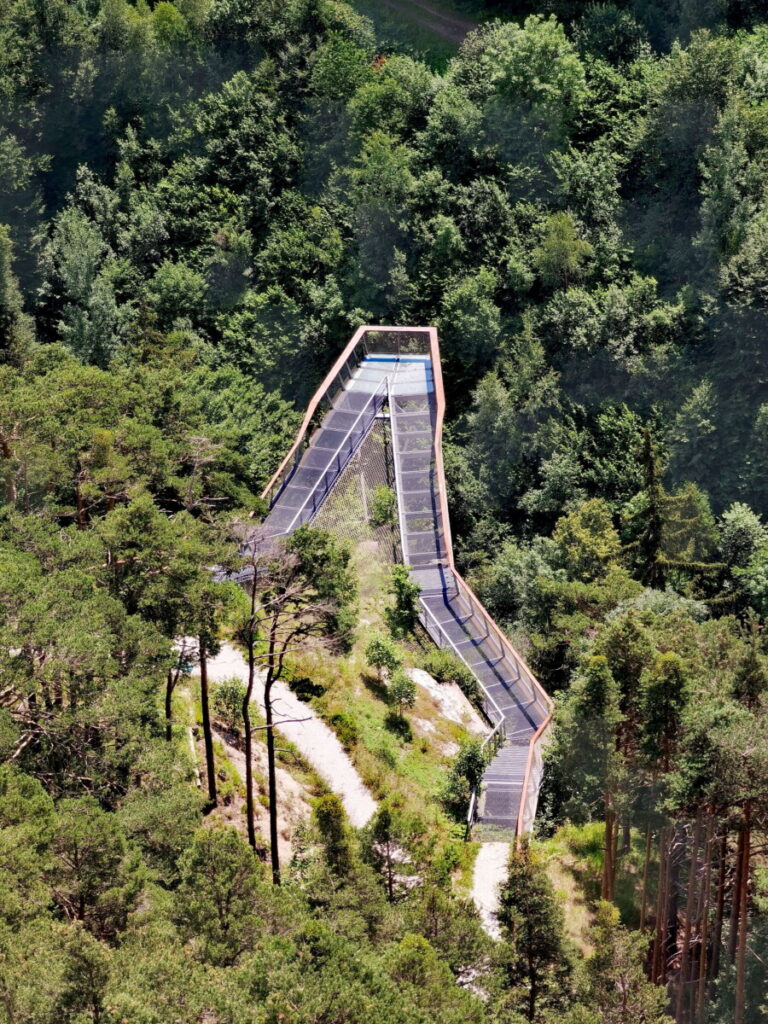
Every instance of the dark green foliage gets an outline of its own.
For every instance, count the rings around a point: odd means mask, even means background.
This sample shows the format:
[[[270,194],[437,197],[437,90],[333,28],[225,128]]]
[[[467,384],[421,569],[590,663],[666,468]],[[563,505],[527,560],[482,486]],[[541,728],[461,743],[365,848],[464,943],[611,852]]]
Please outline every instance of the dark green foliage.
[[[394,638],[401,638],[406,636],[414,630],[418,619],[420,586],[411,579],[408,567],[398,564],[392,565],[389,592],[394,599],[394,604],[386,609],[387,624]]]
[[[502,954],[501,964],[512,992],[504,998],[504,1004],[531,1022],[546,1019],[546,1011],[563,1010],[568,1001],[571,966],[564,939],[563,918],[551,884],[542,865],[526,842],[511,854],[508,877],[502,889],[499,920],[509,944]]]
[[[234,832],[206,825],[175,709],[185,658],[172,643],[181,635],[202,635],[211,653],[243,609],[238,590],[211,580],[210,566],[235,563],[230,522],[265,512],[259,494],[290,444],[306,400],[360,322],[438,324],[448,400],[445,455],[456,558],[478,593],[551,690],[562,689],[543,803],[548,821],[606,819],[604,887],[611,890],[619,832],[706,811],[734,838],[751,814],[764,829],[766,660],[762,630],[768,611],[768,404],[765,393],[768,234],[765,3],[652,0],[460,3],[460,15],[486,19],[450,61],[424,62],[420,42],[392,47],[353,8],[335,0],[183,0],[155,3],[6,0],[0,27],[0,757],[0,906],[0,1014],[33,1023],[93,1020],[264,1022],[339,1019],[355,1024],[462,1024],[487,1020],[664,1021],[661,991],[642,980],[643,942],[602,906],[583,973],[573,984],[552,891],[527,847],[515,857],[501,915],[507,941],[491,954],[473,912],[449,892],[457,852],[386,799],[359,843],[336,797],[323,797],[282,892],[272,892],[253,853]],[[358,625],[351,553],[332,536],[303,528],[289,541],[290,560],[321,634],[343,652]],[[461,821],[486,764],[475,740],[447,768],[443,801]],[[765,907],[756,870],[749,883],[748,993],[759,1014]],[[405,640],[418,621],[418,591],[403,566],[394,569],[387,625]],[[388,675],[399,713],[414,699],[390,643],[379,637],[368,660]],[[473,675],[443,653],[427,655],[426,669],[476,695]],[[733,1020],[737,981],[723,969],[707,1018]],[[234,731],[241,721],[242,690],[220,685],[213,710]],[[333,724],[346,747],[360,743],[366,724],[339,710]],[[378,492],[372,524],[394,523],[393,494]],[[458,973],[476,978],[485,1002],[454,984]]]

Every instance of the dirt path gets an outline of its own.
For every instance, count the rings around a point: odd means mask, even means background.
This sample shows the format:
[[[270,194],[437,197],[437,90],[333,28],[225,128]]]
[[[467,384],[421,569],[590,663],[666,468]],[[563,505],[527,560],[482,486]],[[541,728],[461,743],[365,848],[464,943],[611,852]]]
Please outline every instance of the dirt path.
[[[453,43],[460,44],[468,33],[477,27],[477,23],[452,12],[447,12],[426,0],[378,0],[381,4],[393,12],[399,14]]]
[[[510,847],[509,843],[495,842],[481,844],[474,866],[472,898],[479,912],[484,929],[493,939],[499,939],[501,934],[497,918],[499,903],[499,888],[506,878]]]
[[[280,731],[301,753],[343,803],[351,824],[356,827],[365,826],[374,813],[377,805],[333,731],[320,720],[308,705],[298,700],[285,683],[277,681],[272,688],[274,714]],[[213,682],[235,677],[245,683],[248,675],[247,662],[241,653],[226,643],[217,656],[209,660],[209,677]],[[254,689],[254,700],[263,711],[264,705],[263,679],[259,676]]]

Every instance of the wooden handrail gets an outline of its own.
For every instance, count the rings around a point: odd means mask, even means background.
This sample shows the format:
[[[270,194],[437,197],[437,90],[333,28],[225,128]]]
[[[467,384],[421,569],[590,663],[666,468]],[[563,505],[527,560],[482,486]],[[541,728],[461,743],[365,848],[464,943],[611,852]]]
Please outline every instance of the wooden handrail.
[[[544,733],[550,725],[553,717],[551,711],[550,713],[529,741],[529,747],[523,784],[521,795],[520,807],[516,829],[518,845],[522,836],[525,822],[525,811],[531,772],[536,749]]]
[[[547,715],[530,740],[517,827],[518,837],[521,833],[525,816],[527,793],[537,746],[552,720],[553,702],[527,664],[485,608],[455,567],[442,448],[442,435],[446,404],[437,331],[435,327],[412,327],[365,325],[357,329],[310,401],[293,445],[262,492],[262,498],[266,499],[299,449],[311,424],[318,407],[349,359],[368,332],[428,334],[436,406],[433,455],[443,537],[445,542],[445,559],[458,584],[459,591],[464,593],[469,602],[496,637],[501,646],[520,667],[532,685],[532,689],[547,711]]]
[[[527,664],[501,630],[455,567],[442,452],[442,430],[445,413],[446,403],[437,333],[436,329],[429,327],[430,337],[433,379],[436,399],[436,415],[434,449],[436,476],[440,508],[446,542],[446,557],[449,565],[460,586],[464,588],[472,604],[477,607],[505,648],[516,662],[521,665],[531,680],[540,697],[551,714],[554,705],[551,699],[541,686]]]
[[[331,369],[310,401],[293,445],[264,489],[261,496],[265,500],[287,466],[295,455],[311,423],[315,413],[322,399],[328,391],[347,360],[362,338],[367,328],[359,327],[336,361]]]

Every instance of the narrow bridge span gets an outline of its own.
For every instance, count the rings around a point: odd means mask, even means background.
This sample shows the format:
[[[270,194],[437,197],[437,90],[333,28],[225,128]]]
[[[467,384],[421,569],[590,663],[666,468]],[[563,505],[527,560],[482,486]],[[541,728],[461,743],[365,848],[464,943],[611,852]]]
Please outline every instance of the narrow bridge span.
[[[535,813],[542,770],[541,746],[551,719],[552,703],[522,659],[454,567],[441,444],[445,403],[437,333],[434,328],[360,327],[310,402],[296,441],[263,494],[270,508],[263,528],[268,536],[286,535],[304,523],[311,522],[379,416],[387,416],[391,425],[392,454],[403,560],[421,589],[420,620],[435,644],[456,654],[473,673],[484,695],[484,710],[491,727],[486,743],[489,758],[480,793],[472,799],[469,823],[486,837],[510,838],[530,830]]]

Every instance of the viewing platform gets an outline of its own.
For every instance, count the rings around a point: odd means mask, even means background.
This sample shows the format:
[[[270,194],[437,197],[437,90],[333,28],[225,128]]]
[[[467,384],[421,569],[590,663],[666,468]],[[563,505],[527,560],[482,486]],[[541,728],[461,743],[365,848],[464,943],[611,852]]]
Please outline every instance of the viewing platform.
[[[542,770],[541,742],[551,719],[552,703],[525,663],[454,567],[441,444],[445,402],[436,329],[428,328],[363,327],[358,330],[311,401],[295,444],[263,494],[270,507],[263,527],[268,536],[285,536],[302,524],[311,522],[378,419],[386,417],[391,427],[393,469],[402,557],[421,589],[419,619],[437,646],[453,652],[471,671],[484,694],[483,708],[491,730],[486,742],[489,758],[480,792],[473,797],[468,826],[506,839],[530,830],[535,813]]]

